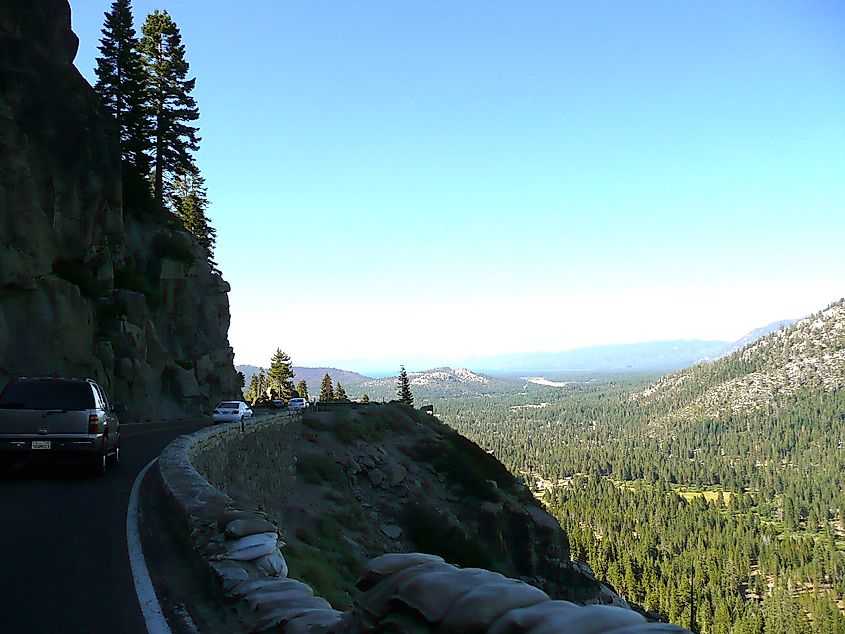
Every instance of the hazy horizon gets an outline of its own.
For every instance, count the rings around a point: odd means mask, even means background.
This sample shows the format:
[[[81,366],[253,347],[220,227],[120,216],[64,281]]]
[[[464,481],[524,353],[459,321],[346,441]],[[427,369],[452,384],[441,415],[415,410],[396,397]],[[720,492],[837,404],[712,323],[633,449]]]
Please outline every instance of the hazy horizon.
[[[775,320],[747,330],[739,337],[726,340],[712,340],[697,338],[616,343],[606,343],[560,350],[524,350],[469,357],[454,357],[436,356],[407,358],[398,356],[390,361],[363,358],[359,359],[343,359],[312,363],[300,363],[296,359],[292,360],[294,366],[308,368],[330,368],[358,373],[374,378],[382,378],[396,375],[400,366],[405,366],[409,372],[422,372],[442,367],[465,368],[494,376],[519,376],[533,371],[545,374],[591,372],[601,373],[621,371],[625,368],[614,369],[585,367],[525,367],[521,369],[510,369],[495,365],[496,360],[501,364],[502,360],[510,357],[525,358],[559,355],[589,351],[595,353],[604,350],[612,350],[617,352],[622,349],[679,342],[719,343],[725,346],[729,346],[754,331],[785,320]],[[269,354],[268,361],[256,363],[234,360],[237,366],[269,367]],[[658,363],[653,369],[662,371]],[[644,371],[640,368],[633,368],[634,372]],[[667,362],[667,366],[676,367],[672,362]]]

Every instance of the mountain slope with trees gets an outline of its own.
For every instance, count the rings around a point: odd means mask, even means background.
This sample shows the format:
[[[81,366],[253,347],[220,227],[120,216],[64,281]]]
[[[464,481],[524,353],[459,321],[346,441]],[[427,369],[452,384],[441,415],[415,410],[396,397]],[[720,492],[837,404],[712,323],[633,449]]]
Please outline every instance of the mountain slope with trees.
[[[809,388],[832,393],[845,387],[845,300],[840,300],[821,311],[749,344],[740,350],[714,363],[696,366],[667,376],[632,397],[649,403],[662,402],[673,406],[669,418],[680,421],[691,420],[701,416],[715,417],[732,413],[741,413],[771,407],[779,400],[795,395]]]
[[[649,382],[646,378],[574,383],[561,389],[489,399],[460,399],[439,403],[440,416],[522,475],[566,528],[576,557],[583,557],[625,596],[699,633],[843,632],[845,603],[845,388],[842,381],[845,322],[845,306],[841,300],[818,313],[763,338],[726,358]]]

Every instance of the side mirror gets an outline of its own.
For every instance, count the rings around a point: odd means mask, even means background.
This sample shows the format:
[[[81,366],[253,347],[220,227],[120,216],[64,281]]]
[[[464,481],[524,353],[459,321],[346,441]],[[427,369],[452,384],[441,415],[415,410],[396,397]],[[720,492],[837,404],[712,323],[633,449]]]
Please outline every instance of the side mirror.
[[[117,404],[112,408],[112,412],[116,414],[121,415],[125,414],[127,412],[127,408],[125,404]]]

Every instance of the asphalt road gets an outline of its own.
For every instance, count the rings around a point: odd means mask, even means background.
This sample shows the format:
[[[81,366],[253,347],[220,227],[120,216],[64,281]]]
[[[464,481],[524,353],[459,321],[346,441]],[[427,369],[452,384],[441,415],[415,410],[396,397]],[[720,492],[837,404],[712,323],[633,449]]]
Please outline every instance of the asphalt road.
[[[208,425],[208,421],[124,425],[121,431],[121,465],[110,468],[104,477],[89,477],[79,466],[71,464],[17,466],[0,472],[0,632],[122,633],[145,633],[146,629],[136,596],[127,553],[126,519],[129,496],[135,477],[173,438]]]

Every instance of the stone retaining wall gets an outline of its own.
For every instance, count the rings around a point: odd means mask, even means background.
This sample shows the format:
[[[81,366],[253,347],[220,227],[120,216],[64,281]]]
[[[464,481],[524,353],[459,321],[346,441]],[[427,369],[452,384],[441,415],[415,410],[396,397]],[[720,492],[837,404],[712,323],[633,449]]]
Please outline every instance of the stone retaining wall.
[[[246,631],[295,631],[293,621],[308,624],[319,623],[327,626],[340,620],[342,613],[332,609],[326,600],[314,596],[311,587],[287,577],[287,567],[281,552],[284,543],[277,525],[260,510],[261,501],[289,494],[288,484],[295,469],[292,442],[300,417],[298,413],[285,412],[253,420],[210,427],[175,440],[163,451],[159,459],[159,471],[165,491],[168,495],[196,554],[211,579],[221,601],[229,603]]]
[[[292,490],[291,482],[295,475],[295,458],[293,454],[294,437],[299,425],[300,415],[293,412],[282,412],[245,422],[243,433],[238,424],[226,426],[195,441],[189,450],[188,457],[196,469],[211,485],[235,500],[244,500],[265,510],[283,508]],[[273,516],[276,521],[283,522],[283,517]]]
[[[291,633],[438,632],[445,634],[484,632],[491,634],[551,634],[556,631],[577,634],[633,634],[661,632],[687,632],[674,625],[647,622],[636,612],[611,606],[580,607],[567,601],[553,601],[541,590],[490,571],[452,566],[438,557],[417,553],[383,555],[368,563],[357,586],[364,591],[351,611],[343,613],[333,609],[306,584],[287,578],[287,568],[280,548],[284,546],[278,527],[260,508],[281,506],[270,501],[291,495],[296,460],[292,449],[300,415],[286,412],[246,422],[211,427],[173,441],[159,457],[159,472],[166,491],[202,566],[212,580],[221,601],[230,603],[245,632],[270,631]]]

